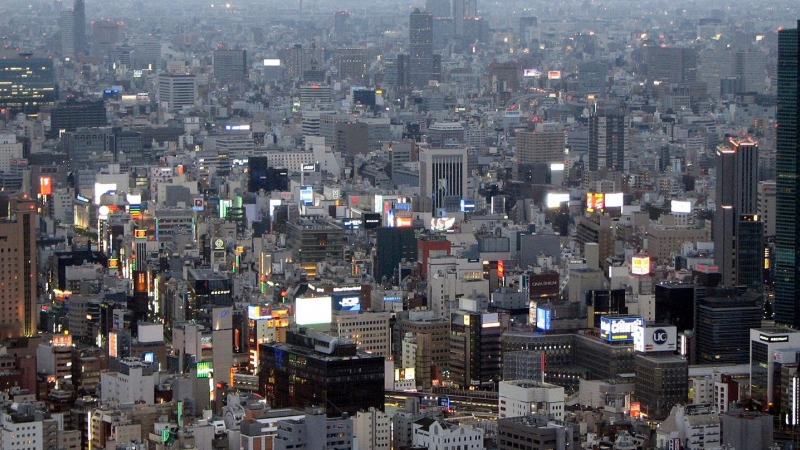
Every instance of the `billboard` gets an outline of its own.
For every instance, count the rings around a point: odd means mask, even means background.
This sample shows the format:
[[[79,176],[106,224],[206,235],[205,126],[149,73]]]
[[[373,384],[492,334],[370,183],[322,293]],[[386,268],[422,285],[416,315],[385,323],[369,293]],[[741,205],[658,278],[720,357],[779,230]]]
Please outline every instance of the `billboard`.
[[[302,164],[301,167],[301,171],[304,172],[315,172],[316,170],[316,164],[310,163],[312,164]]]
[[[528,287],[530,298],[553,296],[557,296],[559,293],[559,287],[560,279],[558,271],[553,273],[531,274],[528,281]]]
[[[345,230],[357,230],[362,228],[363,224],[363,219],[355,218],[343,218],[343,225]]]
[[[537,78],[541,76],[541,71],[537,69],[523,69],[523,76],[526,77],[533,77]]]
[[[48,176],[40,176],[39,185],[39,194],[43,196],[48,195],[52,195],[52,177]]]
[[[272,318],[271,309],[269,306],[263,305],[249,305],[248,308],[248,319],[253,320],[269,319]]]
[[[692,205],[690,201],[671,200],[671,212],[673,213],[688,214],[692,212]]]
[[[560,208],[561,203],[570,201],[570,193],[558,193],[552,192],[547,194],[545,203],[547,208]]]
[[[313,204],[314,196],[313,190],[313,186],[305,185],[306,186],[301,186],[300,191],[300,202],[305,205],[309,205]]]
[[[536,325],[537,329],[544,330],[551,330],[551,310],[539,307],[537,307],[536,312]]]
[[[135,229],[134,232],[134,238],[138,240],[146,240],[147,238],[147,230],[145,229]]]
[[[161,323],[138,323],[138,341],[141,343],[155,343],[164,341],[164,325]]]
[[[411,227],[413,224],[413,218],[409,217],[395,217],[395,227]]]
[[[650,274],[650,257],[647,255],[636,255],[632,257],[631,268],[631,273],[635,275],[646,275]]]
[[[196,363],[196,378],[210,378],[211,372],[211,361],[200,361]]]
[[[373,229],[378,227],[382,225],[381,217],[381,213],[366,213],[363,215],[364,225],[364,229]]]
[[[465,212],[474,212],[475,208],[475,202],[471,200],[465,200],[463,198],[460,202],[460,211]]]
[[[96,205],[100,205],[100,196],[109,192],[116,192],[117,188],[117,183],[95,183],[94,188],[94,202]]]
[[[622,207],[624,204],[624,194],[620,192],[621,193],[605,193],[605,207]]]
[[[332,309],[338,311],[361,311],[361,303],[360,292],[351,292],[349,293],[334,293],[330,295],[332,302]]]
[[[561,78],[561,71],[553,70],[549,71],[548,72],[548,78],[551,80],[560,80]]]
[[[193,199],[193,204],[192,209],[195,211],[204,211],[204,199],[202,198],[197,198]]]
[[[281,65],[281,63],[280,59],[268,58],[269,59],[264,59],[264,66],[271,67],[276,67]]]
[[[332,299],[329,295],[322,297],[300,297],[295,300],[295,324],[300,325],[329,324],[332,318]]]
[[[634,350],[640,352],[672,351],[673,352],[677,350],[677,328],[674,326],[635,326],[633,334],[633,340]]]
[[[600,321],[600,337],[608,341],[617,342],[628,342],[633,341],[633,334],[635,326],[644,326],[645,322],[641,316],[601,316]]]
[[[434,231],[446,231],[452,229],[455,224],[455,217],[442,217],[440,218],[431,218],[430,225],[430,229]]]
[[[551,163],[550,166],[550,170],[553,171],[564,171],[565,169],[565,164],[563,163]]]
[[[603,211],[605,207],[605,193],[593,193],[591,192],[586,194],[586,204],[587,202],[586,212]]]

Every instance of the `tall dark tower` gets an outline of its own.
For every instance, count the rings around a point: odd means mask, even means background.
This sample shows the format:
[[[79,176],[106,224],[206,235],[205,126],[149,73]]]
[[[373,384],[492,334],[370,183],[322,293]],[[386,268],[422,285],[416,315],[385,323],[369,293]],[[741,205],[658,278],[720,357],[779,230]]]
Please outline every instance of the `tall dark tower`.
[[[420,11],[417,7],[410,15],[409,33],[410,49],[410,79],[412,86],[420,88],[427,85],[432,78],[433,68],[433,18],[432,14]]]
[[[800,152],[800,134],[798,130],[798,110],[800,110],[800,99],[798,95],[798,86],[800,82],[800,71],[798,63],[798,49],[800,45],[800,35],[797,29],[779,31],[777,103],[777,171],[775,263],[775,323],[792,326],[796,328],[800,326],[800,266],[800,203],[798,197],[800,193],[800,165],[798,159]]]
[[[758,290],[762,283],[760,267],[763,263],[763,223],[759,220],[757,195],[758,147],[755,141],[730,138],[717,148],[716,180],[717,184],[716,207],[713,225],[713,232],[715,264],[719,267],[722,275],[722,284],[729,286],[745,286]]]
[[[84,0],[74,0],[74,19],[75,47],[76,54],[87,53],[86,22],[85,5]]]
[[[603,166],[616,171],[627,170],[626,163],[629,158],[629,148],[626,116],[623,110],[610,110],[608,111],[599,111],[592,114],[589,119],[589,171],[596,171]]]

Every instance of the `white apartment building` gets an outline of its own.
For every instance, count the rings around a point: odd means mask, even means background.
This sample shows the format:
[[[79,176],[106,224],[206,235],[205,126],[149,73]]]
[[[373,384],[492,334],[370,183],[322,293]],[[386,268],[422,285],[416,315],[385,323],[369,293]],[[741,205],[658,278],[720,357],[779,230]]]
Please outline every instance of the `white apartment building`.
[[[484,436],[484,430],[479,428],[475,428],[468,426],[460,426],[453,424],[438,421],[434,419],[425,417],[418,420],[413,423],[413,436],[412,441],[414,446],[431,449],[446,449],[444,448],[467,450],[479,450],[484,448],[483,440]]]
[[[120,372],[101,372],[101,402],[122,404],[143,401],[149,405],[154,404],[154,393],[156,378],[156,367],[149,363],[145,363],[138,358],[124,358],[120,363]]]
[[[391,422],[390,417],[385,413],[372,407],[367,412],[359,411],[353,419],[353,434],[358,443],[358,450],[389,450],[391,442]]]

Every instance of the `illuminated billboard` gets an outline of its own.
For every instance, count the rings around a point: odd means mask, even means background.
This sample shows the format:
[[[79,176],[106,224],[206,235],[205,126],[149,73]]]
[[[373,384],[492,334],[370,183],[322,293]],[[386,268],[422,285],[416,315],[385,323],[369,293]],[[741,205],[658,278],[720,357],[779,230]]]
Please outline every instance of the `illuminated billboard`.
[[[647,255],[636,255],[632,257],[631,268],[631,273],[635,275],[646,275],[650,274],[650,257]]]
[[[657,326],[653,327],[645,326],[638,326],[634,328],[633,339],[634,350],[641,352],[669,351],[673,352],[677,350],[677,328],[674,326]]]
[[[360,292],[353,292],[351,293],[337,293],[331,294],[332,304],[332,309],[339,311],[361,311],[361,303]]]
[[[309,205],[313,204],[314,198],[313,186],[305,185],[306,186],[301,186],[300,191],[300,202],[305,205]]]
[[[634,328],[637,326],[644,326],[645,322],[641,316],[601,316],[600,321],[600,337],[608,341],[617,342],[628,342],[633,341]]]
[[[138,240],[146,240],[147,238],[147,230],[145,229],[135,229],[134,232],[134,238]]]
[[[41,176],[39,182],[39,194],[43,196],[48,195],[52,195],[52,177],[48,176]]]
[[[537,69],[523,69],[523,76],[526,77],[532,77],[537,78],[541,76],[541,71]]]
[[[211,362],[209,361],[200,361],[196,363],[196,378],[210,378],[212,369]]]
[[[621,193],[606,193],[604,201],[605,203],[605,207],[622,207],[624,204],[624,194],[620,192]]]
[[[96,205],[100,205],[100,197],[104,194],[111,192],[116,192],[117,188],[117,183],[95,183],[94,188],[94,202]]]
[[[248,319],[253,320],[257,320],[268,319],[272,318],[271,309],[269,306],[263,305],[249,305],[248,308]]]
[[[395,217],[395,226],[398,227],[411,227],[413,224],[413,219],[410,217]]]
[[[455,217],[442,217],[440,218],[432,218],[430,224],[430,229],[434,231],[446,231],[452,229],[455,224]]]
[[[550,166],[550,170],[553,171],[564,171],[565,169],[565,164],[563,163],[551,163]]]
[[[690,201],[671,200],[671,212],[673,213],[688,214],[692,212],[692,205]]]
[[[363,215],[364,225],[364,229],[371,229],[378,228],[382,223],[381,218],[381,214],[377,213],[366,213]]]
[[[560,80],[561,78],[561,71],[553,70],[552,70],[548,72],[548,78],[552,80]]]
[[[544,330],[551,330],[551,310],[539,307],[536,307],[536,325],[537,329]]]
[[[345,230],[356,230],[361,229],[361,228],[363,224],[363,219],[353,218],[344,218],[343,221],[343,225]]]
[[[586,211],[588,212],[603,211],[605,207],[605,198],[604,193],[590,193],[592,192],[586,194],[586,204],[587,202]]]
[[[560,207],[561,203],[568,202],[570,201],[570,193],[558,193],[552,192],[547,194],[546,199],[546,207],[551,209]]]
[[[270,59],[264,59],[264,66],[269,67],[276,67],[281,65],[281,63],[280,59],[268,58]]]
[[[329,295],[322,297],[300,297],[295,300],[295,323],[300,326],[304,325],[325,324],[331,323],[332,313],[332,299]]]

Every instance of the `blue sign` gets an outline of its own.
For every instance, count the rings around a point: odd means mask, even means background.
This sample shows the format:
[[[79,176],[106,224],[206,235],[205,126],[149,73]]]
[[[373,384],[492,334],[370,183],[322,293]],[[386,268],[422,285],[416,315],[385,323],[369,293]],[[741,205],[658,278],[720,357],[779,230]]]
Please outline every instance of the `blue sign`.
[[[411,204],[405,203],[397,203],[394,205],[394,209],[396,210],[411,211]]]
[[[438,396],[437,401],[438,406],[443,407],[450,408],[451,404],[451,401],[449,397],[439,397]]]
[[[536,327],[541,330],[551,330],[551,310],[542,308],[536,308]]]
[[[668,339],[668,335],[666,330],[662,329],[658,329],[653,332],[653,342],[658,345],[662,345],[666,343]]]
[[[642,316],[601,316],[600,321],[600,337],[608,341],[617,342],[622,342],[633,341],[633,331],[636,326],[644,326],[645,322]]]

